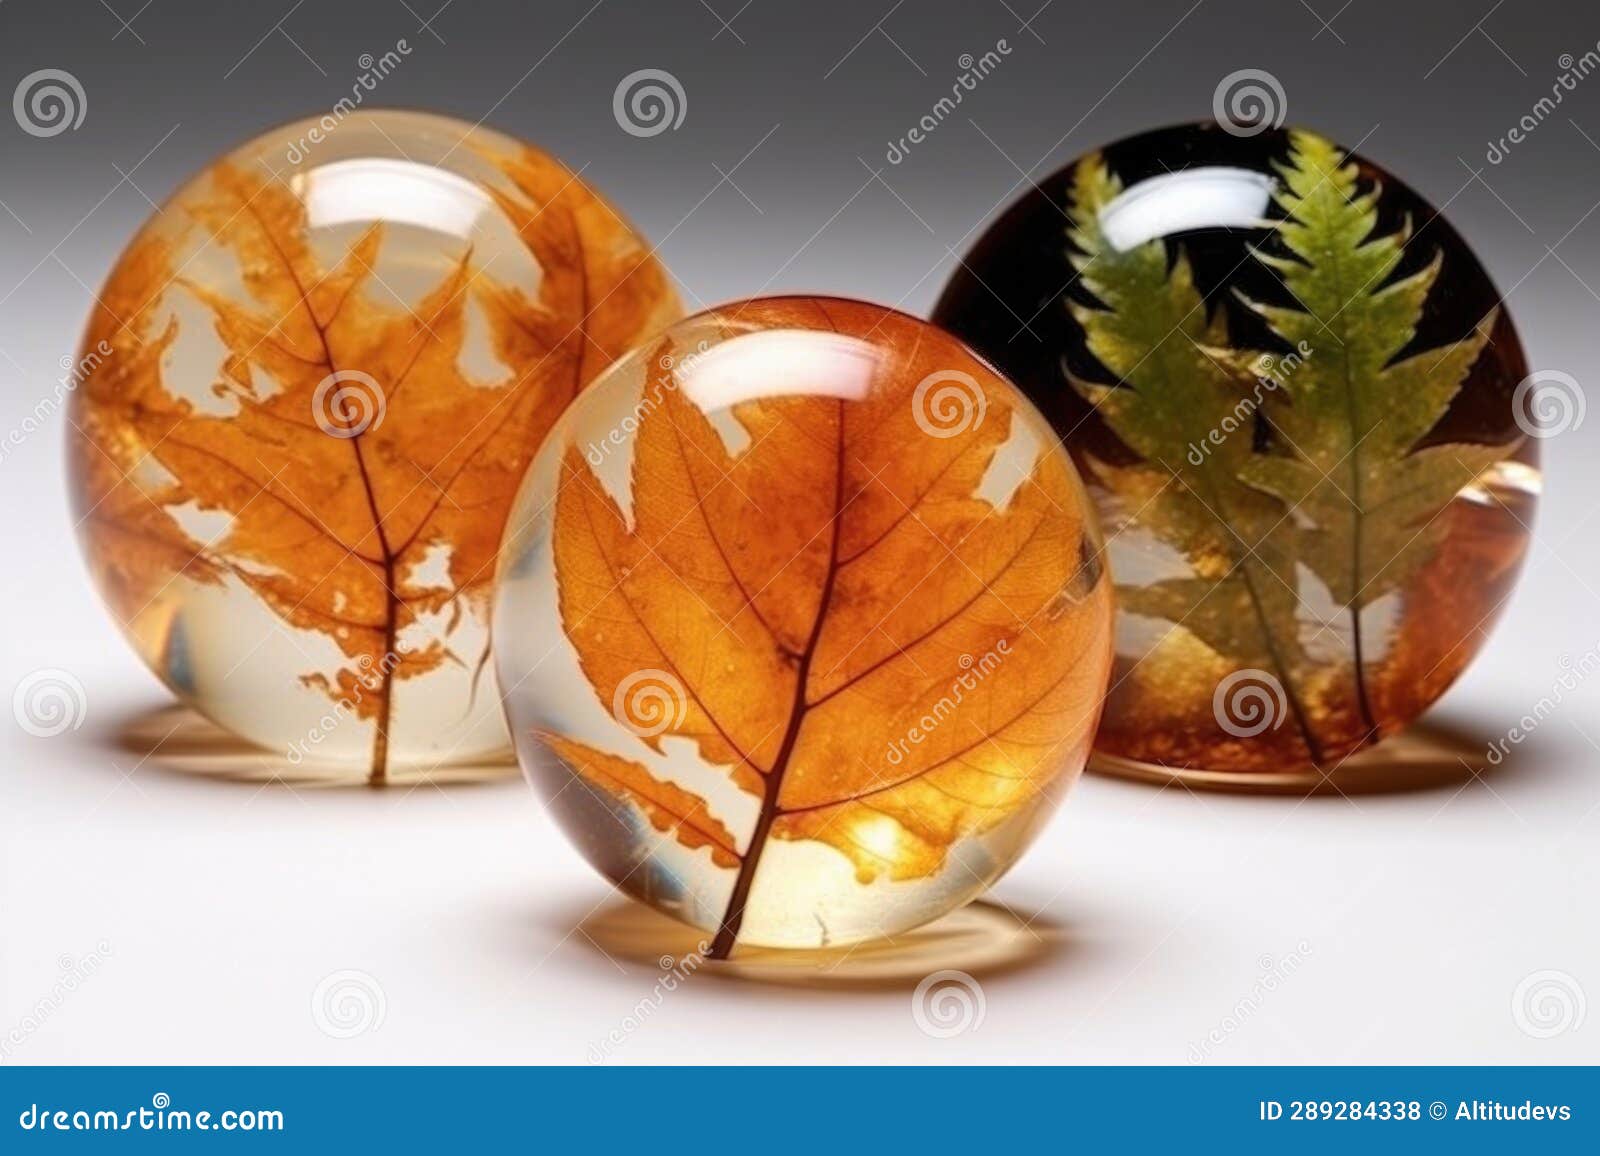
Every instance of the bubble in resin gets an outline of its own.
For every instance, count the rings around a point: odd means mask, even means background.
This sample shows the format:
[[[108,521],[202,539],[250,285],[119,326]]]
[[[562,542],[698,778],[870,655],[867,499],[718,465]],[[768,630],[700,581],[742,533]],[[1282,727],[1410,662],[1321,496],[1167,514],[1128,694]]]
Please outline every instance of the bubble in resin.
[[[395,771],[485,759],[509,745],[487,664],[487,604],[497,545],[517,483],[542,438],[571,399],[616,355],[679,315],[674,294],[647,247],[595,192],[554,159],[509,138],[453,120],[402,112],[361,112],[338,123],[294,123],[255,139],[195,176],[141,228],[113,269],[89,323],[72,408],[71,468],[78,528],[91,573],[111,611],[144,660],[182,699],[229,731],[329,776],[382,783]]]
[[[1073,467],[1031,405],[993,369],[944,332],[890,309],[832,298],[774,298],[727,306],[683,321],[619,362],[565,414],[531,468],[508,524],[493,622],[496,661],[521,762],[559,823],[597,870],[634,897],[707,932],[712,955],[725,958],[737,944],[795,948],[842,944],[913,928],[977,896],[1013,864],[1085,763],[1111,661],[1111,595],[1097,530]]]
[[[979,240],[942,295],[934,319],[995,361],[1046,414],[1078,463],[1104,521],[1118,602],[1116,660],[1096,764],[1125,773],[1233,785],[1321,787],[1349,756],[1404,728],[1445,691],[1478,651],[1510,592],[1526,550],[1539,481],[1523,351],[1496,289],[1465,243],[1429,203],[1366,160],[1311,132],[1203,123],[1143,133],[1082,157],[1021,198]]]

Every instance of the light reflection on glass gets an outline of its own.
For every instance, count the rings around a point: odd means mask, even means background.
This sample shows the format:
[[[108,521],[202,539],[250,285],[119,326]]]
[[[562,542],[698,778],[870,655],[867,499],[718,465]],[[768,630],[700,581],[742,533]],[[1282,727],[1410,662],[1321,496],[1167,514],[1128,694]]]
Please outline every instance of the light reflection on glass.
[[[846,400],[861,400],[867,396],[880,366],[880,351],[866,341],[845,335],[795,329],[747,333],[724,341],[702,352],[691,354],[677,368],[678,380],[688,396],[707,414],[754,399],[784,396],[831,396]]]
[[[470,238],[479,219],[491,207],[490,199],[478,186],[458,175],[425,164],[386,158],[359,158],[326,164],[294,175],[291,179],[294,190],[305,202],[309,227],[316,229],[351,223],[385,222],[409,224],[465,239]]]
[[[1276,182],[1270,175],[1233,167],[1207,166],[1147,179],[1127,189],[1102,209],[1099,221],[1107,239],[1119,251],[1127,251],[1151,240],[1190,230],[1220,227],[1259,227],[1265,223],[1265,214]]]

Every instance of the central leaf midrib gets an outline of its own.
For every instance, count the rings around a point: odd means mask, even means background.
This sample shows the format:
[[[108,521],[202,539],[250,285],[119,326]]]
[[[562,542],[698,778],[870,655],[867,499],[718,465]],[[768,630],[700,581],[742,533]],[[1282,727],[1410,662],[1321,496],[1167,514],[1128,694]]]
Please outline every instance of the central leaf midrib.
[[[725,912],[709,953],[712,959],[725,959],[731,953],[741,927],[749,894],[772,826],[778,814],[778,801],[785,775],[807,713],[808,675],[826,622],[838,569],[838,553],[843,512],[844,451],[846,439],[846,403],[842,398],[836,403],[838,408],[833,505],[828,565],[813,625],[797,664],[795,690],[786,731],[773,765],[766,775],[760,813],[741,863]]]
[[[365,429],[353,431],[347,422],[346,429],[353,451],[367,504],[381,552],[381,573],[379,580],[384,592],[385,607],[379,660],[378,706],[368,780],[369,785],[378,786],[386,782],[389,758],[389,728],[392,715],[393,681],[401,657],[396,651],[400,597],[394,589],[396,574],[396,557],[384,526],[384,520],[362,446]],[[247,200],[246,207],[294,284],[298,300],[321,345],[330,376],[336,376],[339,371],[326,328],[316,315],[298,271],[271,229],[255,207]],[[394,668],[389,667],[388,660],[392,653],[397,660]]]
[[[1350,592],[1346,608],[1350,618],[1352,657],[1358,709],[1369,739],[1378,727],[1367,689],[1362,614],[1363,609],[1365,532],[1363,446],[1370,431],[1365,430],[1356,376],[1352,370],[1352,330],[1349,313],[1357,298],[1345,299],[1344,286],[1347,281],[1343,247],[1330,245],[1318,267],[1327,269],[1337,309],[1333,318],[1338,346],[1338,369],[1347,425],[1348,443],[1345,454],[1349,492],[1341,495],[1349,507],[1350,541]],[[1336,219],[1325,196],[1317,214],[1322,233],[1336,234]],[[1338,168],[1321,178],[1335,196],[1344,197],[1335,181]],[[1333,484],[1325,475],[1317,484],[1318,490]],[[1307,306],[1308,315],[1327,327]]]

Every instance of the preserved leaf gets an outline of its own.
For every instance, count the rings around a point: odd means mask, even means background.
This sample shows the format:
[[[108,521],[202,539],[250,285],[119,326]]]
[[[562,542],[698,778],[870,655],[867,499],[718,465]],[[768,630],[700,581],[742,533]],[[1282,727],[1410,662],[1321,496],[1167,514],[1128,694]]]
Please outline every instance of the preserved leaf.
[[[1359,188],[1357,168],[1330,142],[1311,133],[1295,132],[1277,199],[1286,215],[1276,229],[1287,256],[1258,252],[1257,258],[1277,270],[1295,303],[1291,308],[1246,301],[1291,346],[1315,350],[1265,400],[1279,449],[1250,457],[1239,470],[1241,479],[1282,500],[1295,512],[1296,555],[1326,586],[1336,604],[1349,610],[1358,700],[1370,738],[1378,729],[1366,687],[1362,610],[1402,585],[1436,550],[1445,525],[1439,516],[1459,492],[1517,445],[1435,444],[1417,448],[1443,416],[1495,327],[1496,311],[1489,312],[1464,341],[1409,353],[1424,305],[1440,274],[1440,255],[1415,273],[1395,279],[1410,232],[1376,236],[1380,187]]]
[[[667,340],[651,350],[649,396],[660,399],[639,420],[630,475],[631,509],[622,509],[577,447],[565,453],[555,499],[553,553],[561,621],[597,698],[609,712],[641,670],[681,687],[682,699],[640,741],[657,753],[667,740],[686,741],[758,805],[750,834],[734,842],[708,802],[638,760],[598,750],[564,735],[540,733],[551,750],[591,787],[639,807],[657,828],[737,870],[712,953],[726,957],[736,942],[748,895],[769,840],[815,840],[848,858],[859,881],[917,879],[938,872],[956,840],[991,829],[1052,784],[1068,752],[1087,752],[1109,655],[1109,596],[1069,464],[1046,451],[1003,503],[979,495],[982,481],[1013,426],[1009,398],[990,390],[985,419],[955,436],[932,438],[915,425],[911,391],[930,372],[949,369],[915,346],[915,329],[895,321],[872,338],[899,344],[868,398],[851,400],[810,394],[743,400],[729,411],[749,441],[736,450],[666,370],[680,352]],[[895,766],[872,757],[904,736],[981,656],[1003,655],[1004,671],[969,679],[958,718],[934,729]],[[840,332],[865,331],[879,311],[830,301],[826,316]]]
[[[1330,141],[1297,131],[1276,197],[1286,217],[1274,227],[1283,252],[1257,250],[1253,256],[1278,273],[1290,306],[1235,297],[1301,358],[1267,383],[1253,373],[1272,353],[1232,347],[1224,301],[1210,306],[1196,287],[1183,247],[1157,239],[1119,251],[1100,230],[1099,213],[1122,189],[1097,155],[1076,166],[1072,210],[1072,260],[1095,304],[1068,301],[1092,354],[1118,381],[1113,387],[1070,379],[1139,461],[1131,466],[1095,463],[1094,472],[1129,520],[1183,553],[1196,576],[1118,586],[1123,610],[1176,623],[1239,668],[1264,669],[1278,681],[1312,763],[1324,764],[1329,750],[1310,716],[1307,647],[1315,643],[1300,566],[1320,580],[1351,621],[1352,669],[1362,729],[1354,745],[1377,737],[1379,727],[1367,693],[1361,611],[1402,586],[1435,552],[1444,527],[1438,517],[1460,490],[1516,447],[1443,443],[1419,447],[1446,412],[1495,325],[1492,311],[1464,341],[1410,352],[1425,301],[1440,273],[1439,257],[1411,275],[1395,278],[1409,234],[1375,236],[1379,188],[1359,188],[1357,170]]]
[[[114,273],[91,320],[87,343],[106,342],[113,351],[83,383],[74,449],[89,556],[114,610],[130,630],[178,573],[205,585],[234,580],[258,595],[283,624],[333,639],[344,661],[334,673],[308,672],[301,679],[375,724],[369,781],[381,784],[387,775],[394,681],[419,677],[447,662],[481,666],[482,655],[454,653],[450,639],[468,609],[483,615],[504,519],[527,461],[566,404],[608,360],[675,306],[661,270],[606,205],[561,166],[532,151],[502,163],[518,193],[493,192],[541,271],[537,299],[501,282],[467,250],[412,307],[403,306],[374,271],[384,249],[384,225],[367,226],[330,265],[311,246],[305,204],[285,184],[225,162],[211,170],[204,195],[179,201],[190,222],[235,257],[241,292],[186,281],[170,235],[154,230],[138,240]],[[223,352],[211,404],[202,405],[168,380],[165,358],[179,332],[173,298],[184,292],[204,306]],[[475,381],[461,365],[470,301],[481,305],[493,351],[510,372],[502,381]],[[191,536],[174,513],[183,508],[227,515],[227,527],[208,541]],[[341,403],[340,386],[367,391]]]
[[[705,801],[677,785],[655,777],[642,765],[608,754],[553,733],[546,732],[541,736],[554,752],[570,765],[577,767],[588,780],[613,794],[626,798],[643,810],[658,830],[670,830],[678,841],[688,848],[711,847],[713,861],[721,867],[737,867],[740,861],[734,836],[721,821],[711,815]]]
[[[1295,127],[1239,126],[1222,118],[1135,133],[1038,176],[977,237],[942,292],[932,317],[996,364],[1043,412],[1091,486],[1118,595],[1115,670],[1096,744],[1098,769],[1144,780],[1254,790],[1316,790],[1395,783],[1398,763],[1380,753],[1339,771],[1346,758],[1417,720],[1481,651],[1525,555],[1540,487],[1538,439],[1527,435],[1534,396],[1550,403],[1536,420],[1563,428],[1575,417],[1577,385],[1564,374],[1534,380],[1504,297],[1446,211],[1371,159]]]
[[[1279,681],[1311,759],[1323,756],[1298,692],[1296,544],[1282,502],[1240,478],[1253,453],[1247,431],[1194,451],[1197,440],[1250,416],[1244,383],[1251,380],[1228,347],[1224,318],[1210,315],[1181,247],[1173,258],[1160,239],[1118,250],[1100,226],[1100,213],[1123,189],[1098,154],[1090,154],[1075,166],[1069,237],[1081,284],[1097,304],[1067,303],[1086,336],[1089,351],[1118,382],[1109,386],[1068,378],[1141,462],[1121,466],[1095,461],[1092,473],[1117,499],[1124,521],[1141,526],[1185,554],[1196,576],[1117,585],[1120,610],[1174,622],[1241,667],[1266,670]]]

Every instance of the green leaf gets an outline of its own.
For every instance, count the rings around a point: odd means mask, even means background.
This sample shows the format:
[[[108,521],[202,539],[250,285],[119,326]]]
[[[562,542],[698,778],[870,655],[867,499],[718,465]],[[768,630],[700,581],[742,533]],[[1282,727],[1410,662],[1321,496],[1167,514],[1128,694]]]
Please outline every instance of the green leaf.
[[[1358,695],[1366,724],[1376,727],[1366,695],[1362,610],[1397,589],[1432,555],[1444,530],[1440,516],[1459,491],[1516,447],[1452,443],[1416,448],[1447,410],[1488,339],[1497,315],[1492,310],[1466,339],[1394,360],[1413,342],[1419,317],[1441,271],[1440,256],[1412,275],[1395,278],[1410,230],[1375,236],[1380,187],[1360,188],[1357,167],[1331,142],[1304,131],[1292,133],[1289,163],[1278,168],[1284,183],[1275,197],[1287,216],[1276,232],[1289,256],[1258,253],[1257,258],[1277,270],[1296,307],[1279,307],[1241,298],[1281,339],[1307,354],[1265,400],[1276,448],[1242,463],[1241,479],[1286,503],[1294,513],[1297,555],[1349,613]]]
[[[1304,660],[1298,641],[1295,535],[1283,501],[1239,477],[1252,456],[1254,360],[1228,348],[1224,319],[1210,316],[1182,251],[1172,260],[1160,239],[1119,251],[1106,237],[1099,224],[1100,210],[1120,193],[1121,186],[1096,153],[1075,167],[1069,235],[1080,283],[1099,304],[1068,303],[1093,355],[1118,382],[1109,386],[1067,376],[1122,442],[1143,460],[1132,467],[1093,462],[1094,476],[1112,494],[1116,516],[1183,553],[1195,576],[1117,586],[1122,609],[1176,623],[1239,666],[1266,669],[1284,686],[1313,759],[1321,759],[1295,693],[1296,669]],[[1206,440],[1210,431],[1228,435]]]
[[[1465,340],[1393,361],[1414,339],[1418,319],[1441,270],[1439,257],[1412,275],[1392,281],[1409,233],[1374,236],[1380,188],[1359,191],[1356,168],[1332,143],[1311,133],[1295,132],[1277,200],[1287,214],[1277,233],[1293,258],[1257,255],[1276,270],[1300,308],[1285,308],[1246,301],[1285,342],[1310,352],[1265,402],[1282,450],[1245,462],[1241,477],[1289,504],[1295,511],[1300,556],[1341,605],[1356,612],[1397,588],[1430,556],[1442,528],[1436,519],[1458,492],[1515,447],[1458,444],[1413,448],[1441,419],[1488,339],[1496,317],[1492,311]]]

